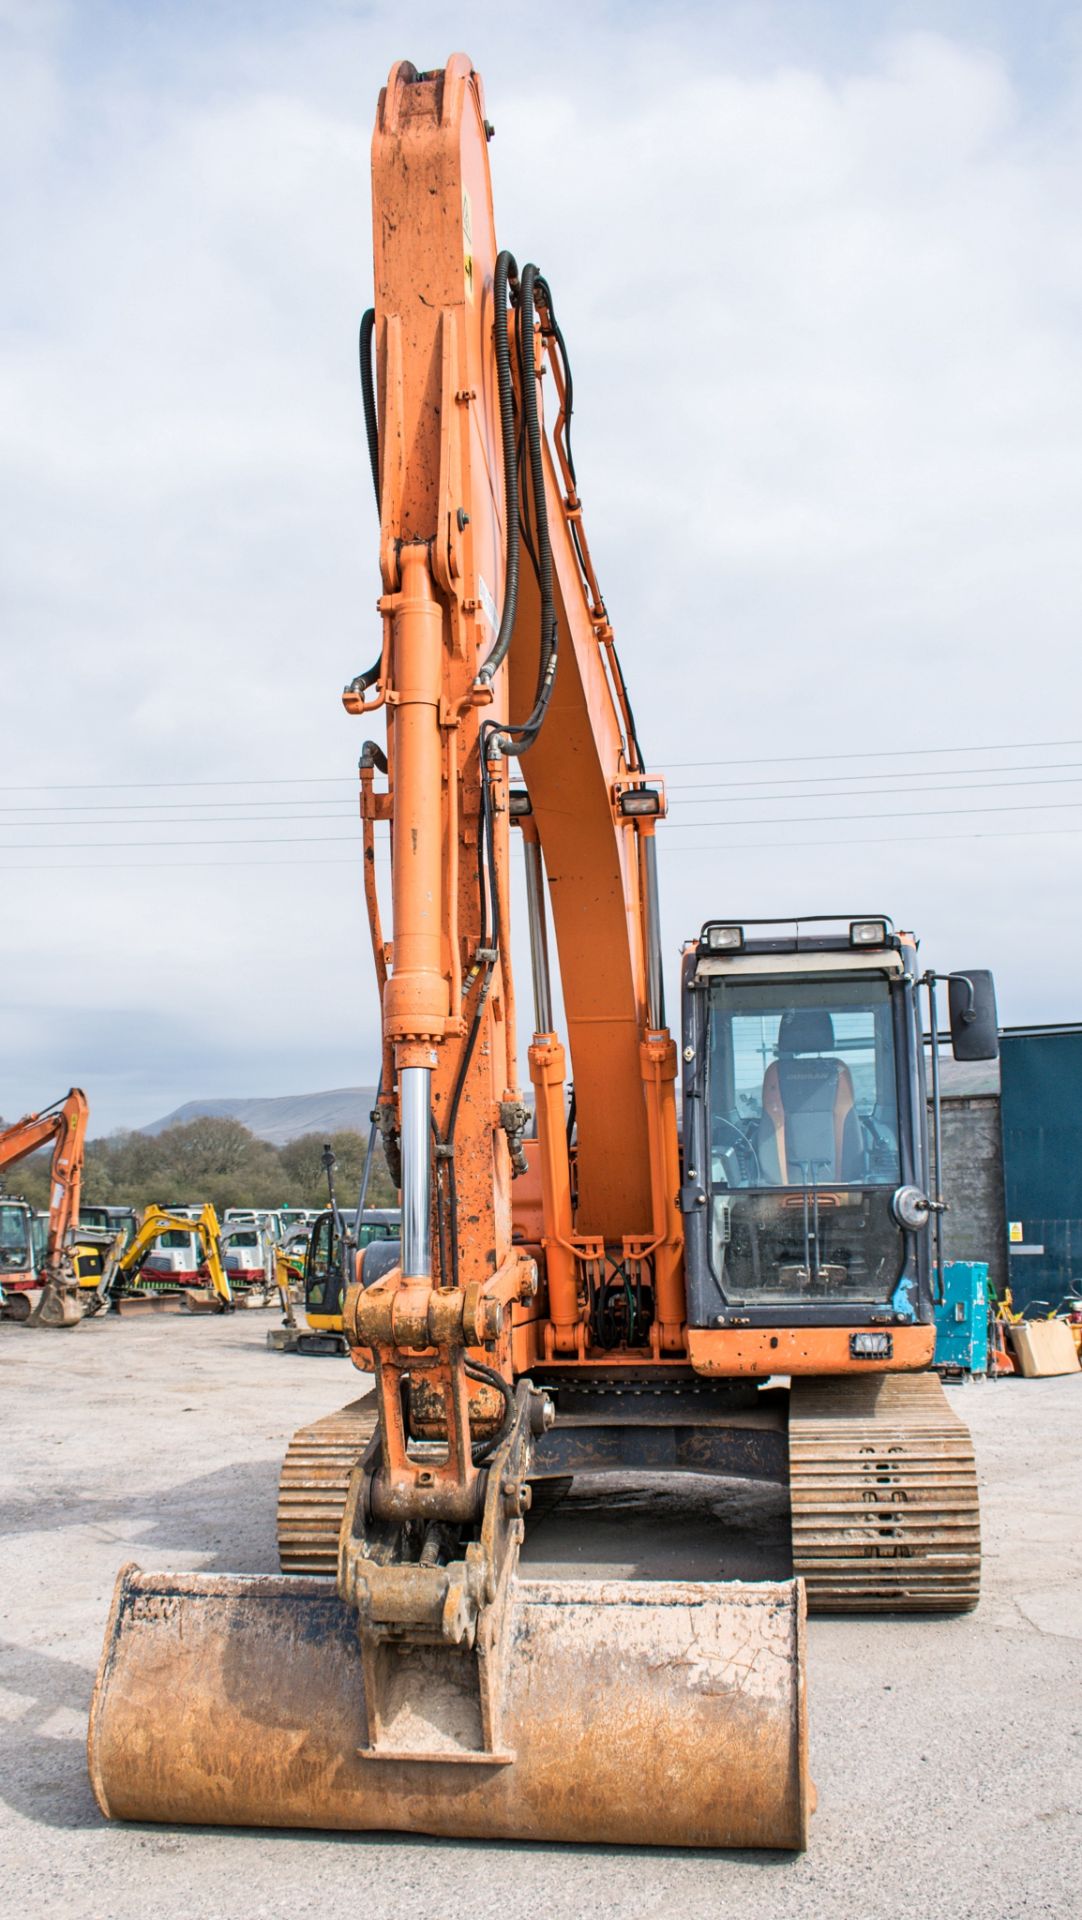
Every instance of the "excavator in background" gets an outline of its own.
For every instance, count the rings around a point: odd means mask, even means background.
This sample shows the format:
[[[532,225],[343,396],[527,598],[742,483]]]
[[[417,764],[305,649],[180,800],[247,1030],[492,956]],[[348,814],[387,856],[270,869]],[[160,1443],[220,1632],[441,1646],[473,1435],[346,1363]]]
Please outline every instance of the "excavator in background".
[[[5,1297],[0,1311],[5,1318],[27,1320],[31,1312],[30,1292],[38,1287],[39,1257],[37,1223],[32,1207],[24,1199],[12,1194],[1,1194],[0,1199],[0,1273],[5,1289]],[[9,1305],[13,1309],[9,1314],[6,1310]]]
[[[269,1216],[263,1215],[260,1219],[224,1221],[221,1230],[221,1246],[223,1262],[237,1304],[252,1306],[269,1305],[276,1286],[276,1255],[279,1233]]]
[[[465,55],[434,72],[397,64],[381,96],[373,144],[375,303],[360,332],[365,414],[380,516],[382,652],[345,692],[349,712],[386,712],[386,745],[360,752],[363,874],[384,1023],[379,1125],[402,1202],[401,1241],[355,1249],[342,1320],[354,1364],[375,1376],[374,1392],[295,1436],[282,1480],[282,1577],[120,1572],[92,1707],[88,1766],[101,1810],[121,1819],[425,1832],[502,1839],[802,1849],[814,1800],[806,1756],[805,1601],[820,1610],[965,1612],[979,1594],[979,1533],[972,1445],[932,1372],[939,1153],[927,1137],[921,994],[935,1012],[937,977],[919,970],[915,940],[877,912],[754,923],[708,903],[684,950],[679,1043],[665,1021],[656,830],[665,813],[664,783],[647,769],[588,544],[571,439],[573,376],[549,278],[496,245],[482,84]],[[728,1581],[719,1526],[716,1579],[531,1578],[526,1528],[536,1489],[582,1474],[710,1474],[789,1485],[792,1557],[761,1582]],[[534,1135],[518,1081],[509,848],[522,835],[532,967]],[[996,1051],[991,977],[980,971],[949,977],[952,1036],[963,1058]],[[378,825],[389,827],[391,924],[384,938],[373,850]],[[574,1093],[568,1112],[566,1040],[555,1029],[552,916]]]
[[[154,1205],[148,1206],[133,1238],[124,1246],[122,1233],[117,1235],[113,1248],[105,1262],[88,1312],[108,1310],[124,1313],[155,1311],[221,1312],[232,1310],[235,1300],[222,1255],[221,1231],[214,1206],[206,1203],[196,1215],[173,1213]],[[146,1261],[169,1235],[183,1235],[186,1243],[194,1237],[210,1280],[209,1289],[181,1277],[180,1271],[147,1271]]]
[[[0,1201],[0,1259],[5,1297],[2,1312],[4,1318],[51,1326],[76,1325],[83,1313],[74,1253],[78,1232],[81,1185],[89,1102],[81,1089],[72,1088],[63,1099],[0,1130],[0,1172],[13,1166],[51,1144],[50,1199],[45,1247],[39,1269],[33,1250],[31,1210],[18,1201]],[[28,1294],[40,1288],[37,1304],[32,1307]],[[21,1210],[26,1216],[22,1225],[16,1217]]]
[[[307,1236],[298,1273],[296,1261],[290,1262],[285,1248],[278,1248],[279,1264],[278,1290],[284,1309],[283,1325],[268,1332],[266,1345],[275,1350],[314,1355],[345,1355],[349,1350],[343,1323],[344,1300],[352,1270],[351,1261],[354,1250],[366,1248],[375,1241],[398,1242],[401,1231],[401,1216],[398,1208],[366,1208],[358,1215],[337,1215],[331,1207],[318,1214]],[[298,1326],[291,1296],[293,1282],[298,1283],[303,1295],[306,1327]]]

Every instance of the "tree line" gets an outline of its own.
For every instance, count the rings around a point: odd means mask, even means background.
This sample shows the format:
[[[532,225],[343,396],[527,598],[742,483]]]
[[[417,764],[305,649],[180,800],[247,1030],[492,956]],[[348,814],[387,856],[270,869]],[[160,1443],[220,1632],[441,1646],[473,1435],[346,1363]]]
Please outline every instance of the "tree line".
[[[82,1190],[83,1203],[135,1206],[181,1204],[210,1201],[220,1213],[227,1207],[275,1208],[281,1206],[319,1207],[327,1203],[328,1189],[322,1158],[327,1136],[321,1133],[304,1134],[279,1147],[256,1136],[238,1120],[221,1116],[206,1116],[153,1133],[119,1132],[87,1143]],[[336,1161],[334,1176],[337,1200],[342,1207],[355,1207],[368,1143],[356,1130],[340,1130],[328,1136]],[[49,1149],[7,1170],[4,1177],[6,1190],[44,1211],[49,1205]],[[373,1155],[367,1205],[394,1206],[398,1201],[378,1139]]]

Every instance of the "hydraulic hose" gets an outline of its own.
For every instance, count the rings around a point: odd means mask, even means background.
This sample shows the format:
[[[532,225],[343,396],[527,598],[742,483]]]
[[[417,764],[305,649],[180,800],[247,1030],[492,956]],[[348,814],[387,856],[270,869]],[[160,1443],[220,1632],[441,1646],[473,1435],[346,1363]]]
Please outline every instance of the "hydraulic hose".
[[[367,443],[378,512],[380,508],[379,453],[378,422],[372,352],[375,322],[375,310],[370,308],[362,315],[359,332],[359,363]],[[370,667],[358,677],[355,683],[361,692],[378,681],[382,660],[382,652]]]
[[[530,492],[533,498],[533,524],[536,543],[535,559],[541,603],[541,629],[537,687],[533,709],[525,722],[510,727],[497,744],[500,752],[520,756],[536,739],[548,705],[555,676],[558,654],[558,622],[555,615],[553,563],[545,497],[542,438],[533,363],[533,319],[539,290],[548,304],[548,287],[532,263],[522,269],[517,338],[522,405]]]
[[[498,255],[494,271],[495,349],[501,426],[506,532],[505,570],[503,604],[499,630],[495,644],[478,673],[478,684],[488,686],[506,657],[514,625],[518,593],[519,565],[518,468],[515,432],[513,389],[508,331],[508,287],[515,293],[518,287],[518,266],[512,254],[505,249]]]
[[[375,310],[370,308],[362,315],[359,334],[359,362],[366,433],[374,487],[378,507],[380,499],[378,426],[372,351],[375,322]]]
[[[473,1463],[478,1466],[488,1459],[510,1432],[515,1416],[515,1405],[512,1390],[501,1374],[495,1369],[471,1359],[465,1359],[464,1370],[468,1377],[494,1388],[502,1395],[505,1408],[504,1417],[499,1429],[486,1440],[474,1442],[471,1449]]]

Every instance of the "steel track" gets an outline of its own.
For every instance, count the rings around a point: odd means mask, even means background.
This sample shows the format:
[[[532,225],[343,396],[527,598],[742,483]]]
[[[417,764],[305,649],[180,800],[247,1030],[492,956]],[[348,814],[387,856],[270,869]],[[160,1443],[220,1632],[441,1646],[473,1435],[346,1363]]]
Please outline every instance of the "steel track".
[[[794,1572],[805,1579],[810,1613],[965,1612],[977,1605],[980,1583],[979,1507],[972,1443],[965,1425],[953,1414],[937,1376],[929,1374],[795,1381],[791,1392],[789,1426],[790,1489]],[[282,1465],[278,1502],[279,1561],[283,1572],[336,1576],[339,1528],[353,1466],[376,1430],[375,1394],[370,1394],[296,1432]]]
[[[806,1580],[809,1612],[965,1612],[977,1605],[980,1585],[980,1541],[978,1495],[972,1443],[967,1429],[951,1410],[937,1375],[923,1374],[795,1381],[791,1392],[789,1432],[790,1487],[794,1571]]]
[[[283,1573],[337,1575],[338,1537],[353,1466],[368,1444],[377,1425],[376,1395],[372,1392],[294,1434],[281,1468],[277,1513],[279,1561]]]

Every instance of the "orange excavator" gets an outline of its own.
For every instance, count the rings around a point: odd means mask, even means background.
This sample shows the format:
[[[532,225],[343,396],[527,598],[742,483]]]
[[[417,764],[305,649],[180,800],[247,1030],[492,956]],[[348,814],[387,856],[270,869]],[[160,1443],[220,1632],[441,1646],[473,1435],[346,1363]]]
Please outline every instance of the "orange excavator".
[[[373,146],[375,307],[361,325],[362,385],[380,525],[382,651],[344,693],[350,713],[386,715],[386,747],[368,742],[359,757],[364,879],[384,1024],[379,1124],[402,1199],[401,1240],[350,1251],[342,1322],[354,1364],[376,1379],[372,1393],[295,1436],[283,1470],[279,1520],[282,1577],[120,1572],[92,1709],[88,1763],[100,1807],[115,1818],[668,1845],[803,1848],[810,1809],[804,1674],[804,1608],[963,1611],[976,1603],[979,1551],[972,1448],[932,1372],[939,1158],[927,1141],[921,997],[915,943],[879,914],[765,924],[709,917],[684,950],[680,1049],[665,1023],[656,851],[665,788],[647,770],[589,548],[571,443],[572,370],[549,279],[496,245],[482,82],[461,54],[435,73],[397,64],[380,99]],[[654,1579],[531,1576],[527,1528],[535,1497],[581,1474],[734,1476],[790,1484],[792,1548],[762,1581],[690,1578],[679,1564]],[[519,1084],[511,926],[511,832],[525,855],[535,1020],[529,1059],[534,1119]],[[950,977],[952,1032],[970,1058],[996,1044],[990,977]],[[380,823],[389,828],[391,924],[385,939],[373,856]],[[550,914],[573,1080],[556,1026]]]
[[[85,1139],[88,1119],[88,1102],[82,1090],[72,1087],[63,1100],[0,1131],[0,1172],[52,1143],[50,1201],[45,1252],[40,1274],[29,1257],[21,1271],[5,1273],[3,1317],[52,1326],[71,1326],[84,1317],[73,1253],[77,1239]],[[41,1288],[36,1306],[30,1311],[29,1292]]]

